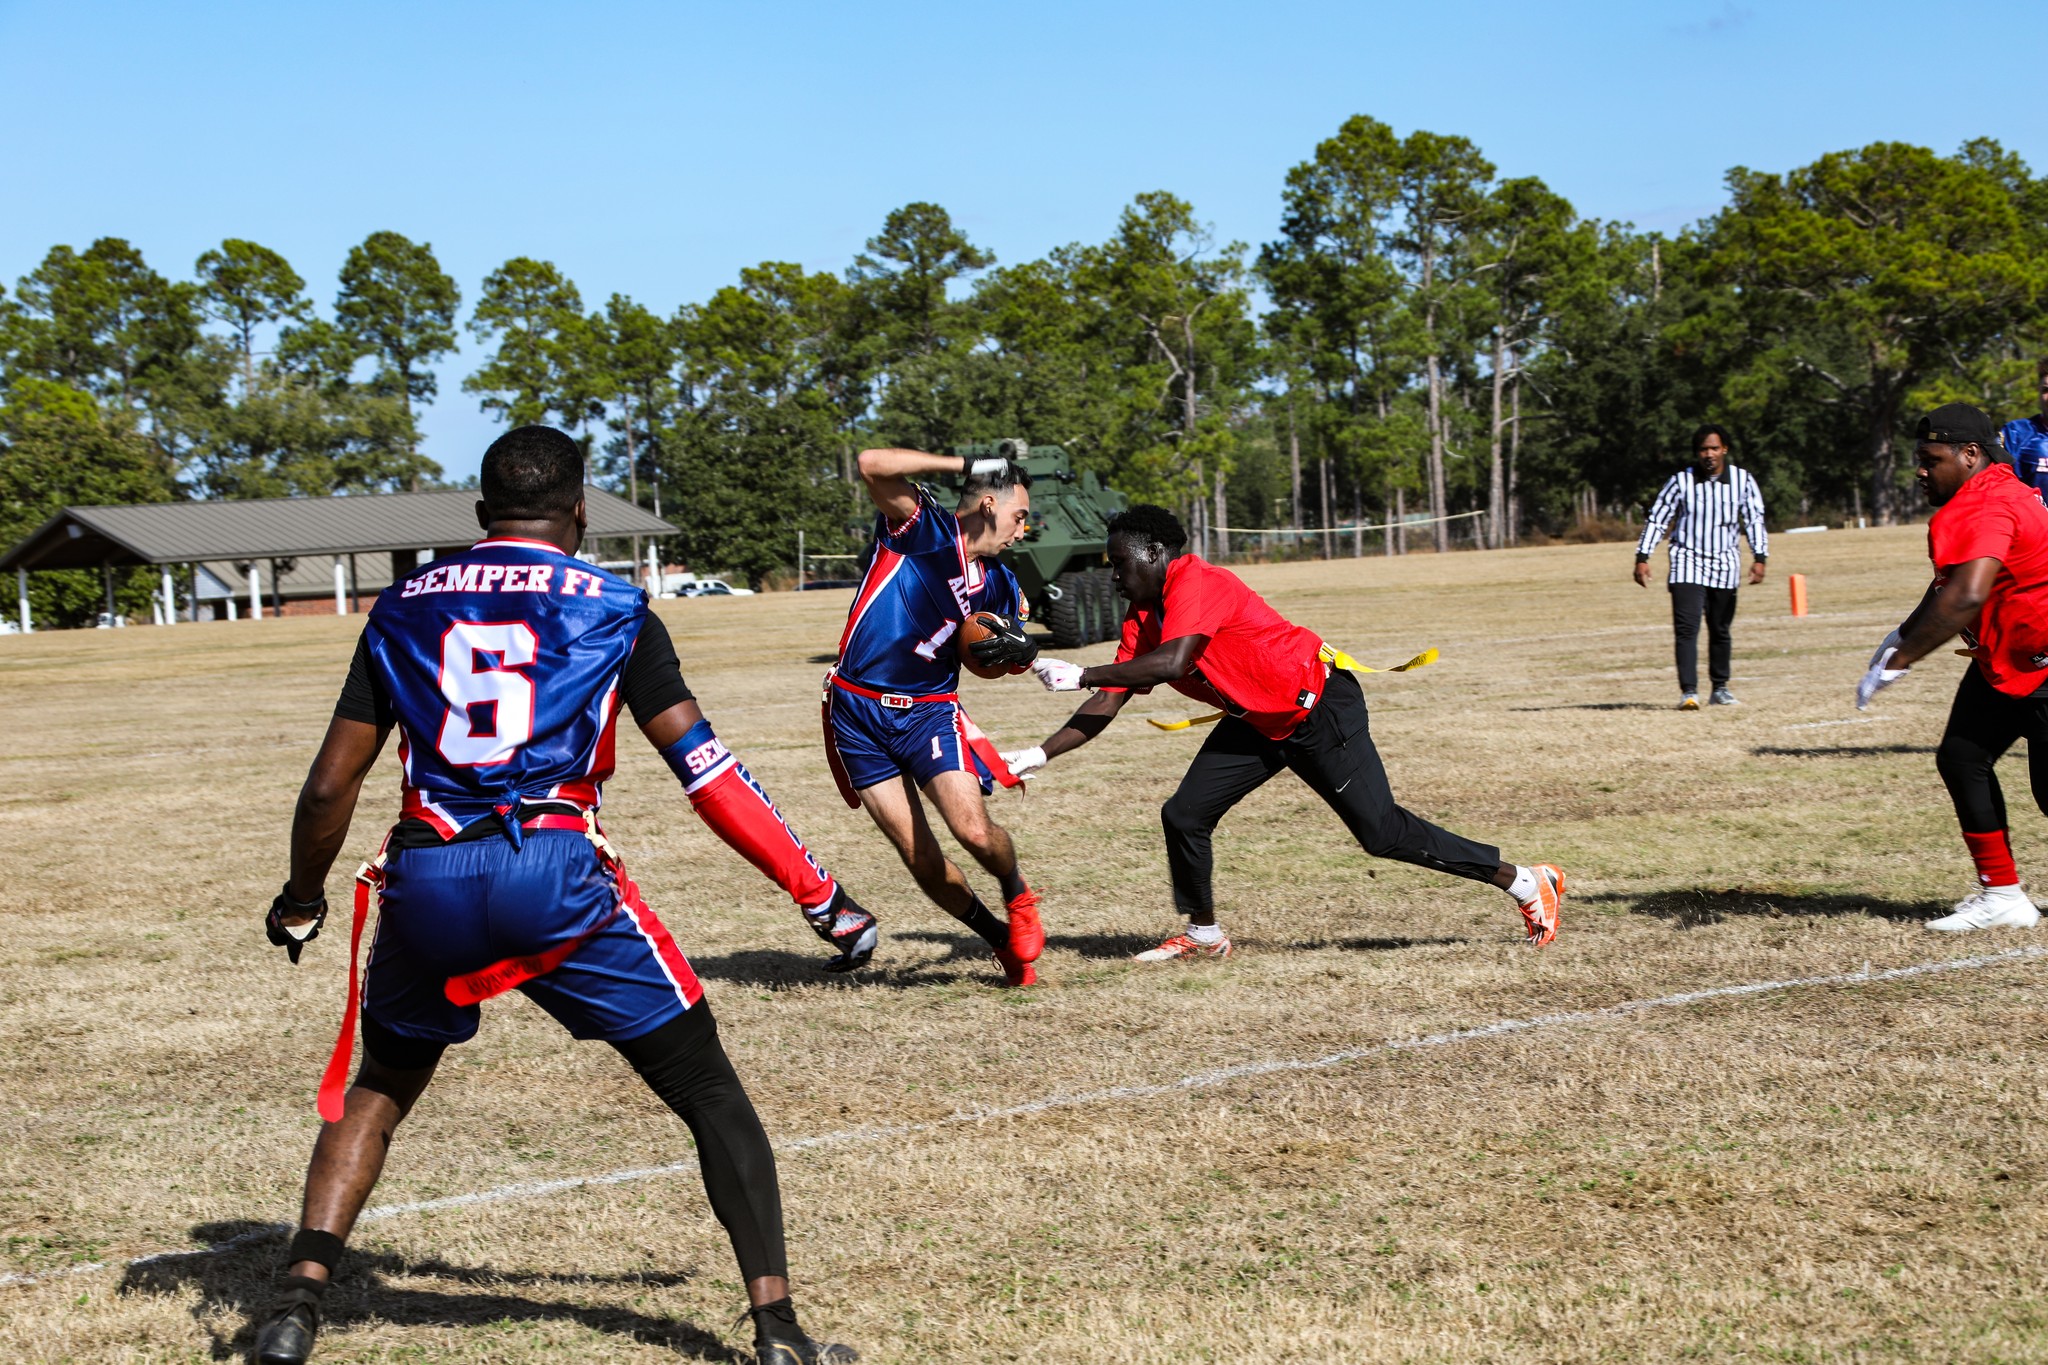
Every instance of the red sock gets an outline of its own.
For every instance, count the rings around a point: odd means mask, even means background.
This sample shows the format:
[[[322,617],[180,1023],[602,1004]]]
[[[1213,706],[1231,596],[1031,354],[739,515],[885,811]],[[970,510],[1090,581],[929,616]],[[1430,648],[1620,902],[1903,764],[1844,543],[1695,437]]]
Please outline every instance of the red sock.
[[[1963,837],[1969,848],[1977,869],[1979,884],[1986,887],[2014,886],[2020,882],[2011,849],[2007,830],[2001,830],[1982,833],[1963,832]]]

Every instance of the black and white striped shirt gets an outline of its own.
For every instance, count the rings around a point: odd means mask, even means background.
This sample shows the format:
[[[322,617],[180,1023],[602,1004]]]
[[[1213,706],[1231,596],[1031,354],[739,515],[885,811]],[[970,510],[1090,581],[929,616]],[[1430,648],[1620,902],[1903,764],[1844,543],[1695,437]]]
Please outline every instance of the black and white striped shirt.
[[[1691,466],[1674,475],[1660,491],[1647,516],[1637,550],[1639,558],[1647,557],[1670,529],[1670,582],[1736,589],[1742,577],[1737,544],[1738,531],[1747,538],[1756,560],[1767,559],[1768,543],[1764,507],[1757,481],[1749,473],[1731,465],[1715,480],[1702,479]]]

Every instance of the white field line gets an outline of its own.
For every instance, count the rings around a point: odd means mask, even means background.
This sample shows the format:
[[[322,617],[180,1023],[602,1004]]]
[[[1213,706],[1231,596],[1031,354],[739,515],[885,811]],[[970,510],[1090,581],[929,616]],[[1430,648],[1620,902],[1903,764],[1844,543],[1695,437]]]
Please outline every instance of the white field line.
[[[1952,972],[1971,971],[2048,957],[2048,946],[2027,946],[1985,955],[1920,963],[1873,972],[1867,963],[1860,971],[1719,986],[1593,1008],[1502,1020],[1480,1026],[1364,1045],[1312,1058],[1273,1059],[1193,1073],[1168,1082],[1059,1093],[1017,1105],[962,1111],[937,1120],[906,1124],[862,1126],[772,1144],[779,1155],[874,1142],[962,1125],[1030,1116],[1051,1111],[1207,1089],[1245,1079],[1326,1069],[1386,1053],[1453,1045],[1529,1031],[1610,1020],[1648,1011],[1801,988],[1866,985]],[[666,1164],[543,1181],[520,1182],[460,1195],[371,1207],[360,1214],[359,1224],[410,1215],[542,1197],[578,1189],[614,1185],[695,1172],[699,1163],[693,1158]],[[282,1224],[257,1229],[203,1249],[154,1253],[125,1261],[75,1265],[37,1275],[14,1273],[0,1275],[0,1286],[23,1285],[106,1269],[123,1269],[183,1259],[217,1256],[278,1237],[291,1230]]]
[[[1885,718],[1881,717],[1860,717],[1789,725],[1780,727],[1782,730],[1789,731],[1877,723]]]

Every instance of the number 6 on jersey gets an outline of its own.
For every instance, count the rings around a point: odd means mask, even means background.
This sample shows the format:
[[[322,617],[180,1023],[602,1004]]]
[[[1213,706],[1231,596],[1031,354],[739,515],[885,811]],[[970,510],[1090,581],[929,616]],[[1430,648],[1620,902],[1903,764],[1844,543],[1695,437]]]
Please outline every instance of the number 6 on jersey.
[[[443,637],[440,689],[449,706],[437,740],[438,750],[452,765],[485,766],[506,762],[532,735],[534,719],[533,683],[519,669],[534,663],[538,646],[534,631],[524,622],[496,623],[455,622]],[[499,656],[495,665],[484,656]]]

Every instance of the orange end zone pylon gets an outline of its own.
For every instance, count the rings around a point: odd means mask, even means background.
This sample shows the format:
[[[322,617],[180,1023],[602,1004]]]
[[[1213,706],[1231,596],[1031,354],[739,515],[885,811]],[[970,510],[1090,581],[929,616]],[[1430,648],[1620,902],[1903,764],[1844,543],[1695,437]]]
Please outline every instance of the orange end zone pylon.
[[[1790,614],[1795,617],[1805,617],[1808,613],[1808,599],[1806,577],[1802,574],[1790,574],[1788,579],[1790,598]]]

